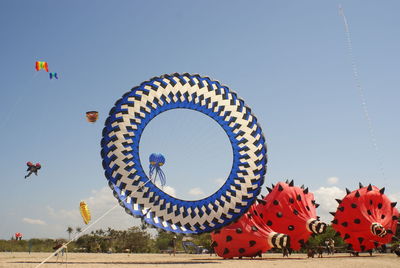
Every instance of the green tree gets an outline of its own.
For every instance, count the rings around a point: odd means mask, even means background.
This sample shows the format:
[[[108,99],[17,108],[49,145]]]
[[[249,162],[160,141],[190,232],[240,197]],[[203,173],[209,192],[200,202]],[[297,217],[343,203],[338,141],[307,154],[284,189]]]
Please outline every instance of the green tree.
[[[181,246],[182,242],[183,235],[181,234],[169,233],[159,229],[156,237],[154,242],[154,246],[157,253],[158,252],[166,250],[171,250],[173,249],[173,245],[174,237],[176,237],[175,242],[177,252],[178,251],[183,250],[182,245]]]
[[[308,247],[312,247],[314,248],[318,246],[325,246],[325,241],[329,239],[333,239],[335,243],[335,248],[345,248],[346,244],[340,236],[336,235],[336,231],[333,229],[331,225],[328,225],[326,232],[322,234],[312,236],[308,241],[306,244]]]
[[[146,252],[151,252],[150,243],[151,238],[149,234],[138,227],[132,227],[127,230],[125,238],[124,236],[123,244],[125,245],[125,249],[130,249],[130,251],[135,253]]]
[[[207,249],[210,253],[213,249],[211,247],[211,243],[212,239],[211,238],[211,234],[209,233],[202,233],[204,234],[195,235],[193,236],[194,240],[193,241],[196,245],[201,246],[205,249]]]
[[[71,233],[73,232],[73,228],[72,227],[68,227],[66,231],[68,232],[69,236],[69,241],[71,238]]]

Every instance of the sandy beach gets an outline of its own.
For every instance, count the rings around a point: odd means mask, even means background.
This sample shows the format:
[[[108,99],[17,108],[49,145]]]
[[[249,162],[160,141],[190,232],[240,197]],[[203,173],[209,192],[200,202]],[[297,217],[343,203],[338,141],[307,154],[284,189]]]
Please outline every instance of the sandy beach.
[[[263,254],[263,258],[249,259],[250,258],[242,259],[224,260],[215,256],[203,255],[178,254],[174,257],[167,254],[97,254],[75,253],[68,253],[67,259],[65,257],[54,257],[40,267],[81,267],[85,268],[104,267],[159,267],[168,268],[191,267],[209,267],[232,268],[237,267],[244,268],[277,267],[295,268],[302,267],[322,267],[326,268],[335,267],[367,268],[400,267],[400,258],[392,254],[376,254],[371,257],[367,254],[363,254],[359,257],[351,257],[347,254],[337,254],[333,256],[326,256],[323,258],[309,258],[304,254],[294,254],[287,258],[282,258],[282,254]],[[9,268],[18,267],[28,268],[35,267],[42,261],[50,255],[46,253],[0,253],[0,267],[5,267]]]

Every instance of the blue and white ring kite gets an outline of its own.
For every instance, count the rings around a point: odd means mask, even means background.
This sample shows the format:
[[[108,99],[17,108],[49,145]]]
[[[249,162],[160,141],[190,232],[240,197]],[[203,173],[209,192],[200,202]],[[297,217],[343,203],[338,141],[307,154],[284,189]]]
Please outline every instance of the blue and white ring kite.
[[[112,108],[106,121],[101,142],[103,163],[105,175],[114,194],[121,204],[129,214],[141,217],[148,223],[164,230],[180,233],[199,233],[208,232],[222,227],[234,221],[247,211],[260,192],[266,171],[266,149],[264,136],[255,116],[251,113],[251,109],[245,105],[244,101],[226,87],[209,78],[185,73],[181,74],[164,75],[160,77],[155,77],[126,93]],[[232,145],[233,157],[232,169],[224,184],[218,191],[206,198],[195,201],[186,201],[175,198],[164,192],[149,180],[142,166],[139,155],[139,145],[141,136],[147,124],[156,116],[162,112],[179,108],[196,110],[209,116],[217,122],[225,131]]]

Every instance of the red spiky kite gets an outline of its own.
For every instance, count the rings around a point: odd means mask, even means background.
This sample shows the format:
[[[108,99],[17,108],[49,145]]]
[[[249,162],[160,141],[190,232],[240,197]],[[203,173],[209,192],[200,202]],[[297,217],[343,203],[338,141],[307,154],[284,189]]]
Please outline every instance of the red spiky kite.
[[[262,253],[274,247],[280,248],[289,247],[290,243],[289,237],[286,235],[277,233],[263,223],[256,209],[256,205],[254,203],[250,208],[248,212],[243,215],[240,219],[232,224],[211,233],[212,241],[212,245],[216,254],[221,257],[227,259],[235,257],[248,257],[261,256]],[[260,202],[264,202],[261,199]]]
[[[312,234],[319,234],[325,232],[327,225],[319,220],[319,218],[316,214],[316,208],[320,205],[315,202],[313,194],[307,188],[294,186],[294,182],[293,181],[279,182],[271,188],[267,187],[269,193],[264,199],[264,204],[260,203],[256,208],[264,223],[276,232],[286,234],[290,237],[290,247],[295,250],[299,250],[307,241]]]
[[[347,195],[341,200],[337,199],[339,205],[336,212],[330,212],[335,217],[332,222],[332,226],[344,240],[352,250],[359,252],[368,251],[379,246],[390,242],[396,230],[397,222],[399,217],[399,213],[395,206],[397,202],[391,202],[388,197],[384,194],[385,188],[380,189],[370,184],[365,188],[360,182],[360,189],[352,191],[346,189]]]

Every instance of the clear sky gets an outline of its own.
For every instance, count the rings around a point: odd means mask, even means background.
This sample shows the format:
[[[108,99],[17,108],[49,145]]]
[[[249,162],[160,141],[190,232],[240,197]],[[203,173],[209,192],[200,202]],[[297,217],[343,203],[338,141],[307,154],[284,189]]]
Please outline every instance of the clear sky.
[[[118,99],[131,88],[152,77],[167,73],[186,72],[207,75],[227,85],[245,100],[257,117],[266,137],[269,158],[266,183],[271,184],[280,180],[293,179],[297,185],[304,184],[314,191],[321,206],[319,212],[325,220],[331,220],[326,211],[335,209],[334,198],[343,197],[345,187],[354,190],[360,182],[387,188],[386,193],[394,200],[400,200],[399,136],[400,95],[399,88],[400,28],[399,1],[243,1],[188,1],[184,0],[156,1],[34,1],[0,1],[0,91],[0,171],[0,238],[8,239],[16,232],[22,232],[26,237],[67,237],[66,228],[83,225],[78,212],[79,201],[87,200],[95,219],[116,204],[103,173],[100,154],[101,131],[108,113]],[[180,198],[194,200],[212,194],[228,175],[232,159],[229,142],[221,128],[207,116],[191,111],[169,111],[154,119],[145,130],[141,143],[141,159],[147,166],[149,153],[160,152],[166,156],[167,191]],[[344,8],[350,27],[355,57],[379,151],[375,150],[353,77],[343,22],[338,12],[340,2]],[[139,224],[118,207],[94,228],[125,228]],[[34,63],[38,60],[48,61],[50,70],[58,73],[60,80],[50,80],[47,73],[34,71]],[[42,166],[39,176],[24,180],[27,161],[40,162]],[[101,118],[93,125],[85,121],[85,111],[98,110]]]

